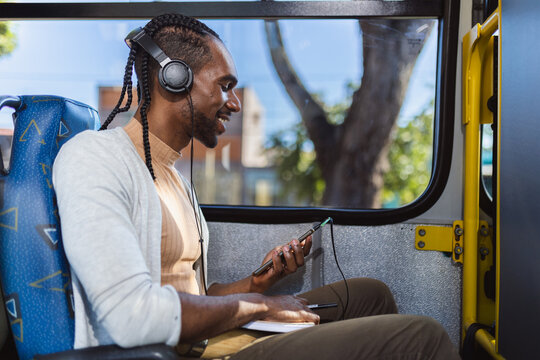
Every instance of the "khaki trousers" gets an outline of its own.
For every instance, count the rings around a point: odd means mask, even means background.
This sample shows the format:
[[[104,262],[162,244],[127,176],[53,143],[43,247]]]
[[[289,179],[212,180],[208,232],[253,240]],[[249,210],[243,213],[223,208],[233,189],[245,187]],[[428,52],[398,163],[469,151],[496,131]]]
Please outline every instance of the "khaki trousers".
[[[320,325],[293,332],[265,337],[254,341],[226,359],[232,360],[297,359],[329,359],[333,360],[350,359],[382,360],[405,359],[421,360],[426,359],[461,359],[442,326],[436,321],[428,317],[411,315],[398,315],[394,298],[386,285],[378,280],[363,278],[346,280],[349,287],[349,302],[344,316],[345,320],[340,320],[346,299],[344,282],[338,282],[298,295],[307,299],[312,303],[320,303],[337,302],[339,307],[316,310],[322,319]]]

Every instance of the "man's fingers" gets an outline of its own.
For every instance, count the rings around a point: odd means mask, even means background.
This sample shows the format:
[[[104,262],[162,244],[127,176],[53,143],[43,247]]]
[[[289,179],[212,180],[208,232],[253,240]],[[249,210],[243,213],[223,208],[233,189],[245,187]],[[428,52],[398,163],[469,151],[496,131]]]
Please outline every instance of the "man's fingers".
[[[307,299],[297,296],[294,297],[299,300],[303,305],[308,305],[309,303]]]
[[[291,242],[291,246],[294,251],[295,261],[295,262],[298,268],[304,265],[304,253],[302,247],[299,242],[299,241],[295,239]]]
[[[312,236],[309,236],[304,240],[303,245],[296,239],[293,240],[288,244],[282,247],[280,245],[272,250],[272,257],[274,264],[274,271],[279,274],[288,274],[296,272],[298,268],[305,265],[305,261],[304,257],[309,254],[312,244]],[[278,252],[283,252],[283,258],[279,257]]]
[[[283,247],[283,252],[285,260],[286,266],[286,272],[289,273],[293,273],[297,270],[298,266],[296,261],[295,258],[296,254],[293,254],[291,249],[290,249],[288,245],[287,245]]]
[[[313,322],[316,324],[319,324],[320,322],[320,316],[309,309],[307,309],[302,311],[303,315],[304,321],[308,321]]]
[[[303,248],[303,252],[304,256],[307,256],[310,252],[312,245],[312,237],[311,235],[305,240]]]
[[[311,319],[310,321],[314,322],[315,324],[319,324],[320,322],[320,316],[316,314],[311,311],[309,311],[307,317],[308,315]]]
[[[272,255],[273,265],[273,269],[275,273],[280,274],[284,272],[284,266],[280,256],[277,250],[273,250]]]

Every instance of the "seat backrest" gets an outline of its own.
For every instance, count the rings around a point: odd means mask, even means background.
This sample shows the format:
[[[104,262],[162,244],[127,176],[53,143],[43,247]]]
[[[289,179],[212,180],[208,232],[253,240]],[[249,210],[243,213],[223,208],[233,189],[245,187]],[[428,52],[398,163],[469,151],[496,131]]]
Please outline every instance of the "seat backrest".
[[[6,105],[16,108],[14,115],[15,125],[9,170],[0,176],[0,275],[8,319],[20,359],[31,359],[34,355],[56,352],[72,348],[74,335],[73,304],[69,267],[62,246],[58,212],[52,184],[52,165],[60,147],[76,133],[89,129],[98,129],[100,122],[97,112],[89,106],[69,99],[52,96],[22,96],[18,97],[0,97],[0,107]]]

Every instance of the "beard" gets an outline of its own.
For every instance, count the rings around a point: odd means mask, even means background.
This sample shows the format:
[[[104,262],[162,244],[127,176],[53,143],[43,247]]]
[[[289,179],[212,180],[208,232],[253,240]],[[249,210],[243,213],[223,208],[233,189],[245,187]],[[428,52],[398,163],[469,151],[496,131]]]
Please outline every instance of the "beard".
[[[194,127],[193,132],[195,139],[199,140],[202,144],[209,148],[216,148],[218,141],[217,137],[218,131],[217,127],[219,119],[214,118],[212,119],[206,116],[199,111],[195,109],[194,112]]]

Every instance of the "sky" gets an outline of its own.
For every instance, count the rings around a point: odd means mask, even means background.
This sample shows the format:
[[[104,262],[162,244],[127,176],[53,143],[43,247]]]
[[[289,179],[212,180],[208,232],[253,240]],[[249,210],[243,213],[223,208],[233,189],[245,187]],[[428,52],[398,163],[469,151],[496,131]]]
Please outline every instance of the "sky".
[[[12,22],[12,28],[18,39],[18,46],[11,54],[0,58],[0,95],[28,95],[45,94],[66,96],[98,108],[98,86],[121,86],[128,50],[123,39],[134,27],[145,25],[146,21],[105,20],[101,21],[65,21],[28,21]],[[358,22],[354,20],[281,20],[280,24],[286,48],[292,62],[309,91],[320,94],[326,103],[331,104],[343,101],[346,94],[345,85],[349,82],[359,83],[362,71],[361,42]],[[253,88],[265,108],[267,135],[288,127],[299,120],[299,115],[286,93],[273,68],[266,44],[263,20],[205,20],[204,22],[218,33],[230,51],[235,61],[239,77],[239,87],[249,86]],[[435,27],[416,64],[405,102],[400,115],[400,123],[406,122],[423,109],[434,96],[437,47],[437,36]],[[0,114],[0,128],[12,128],[10,111],[2,110]],[[104,117],[109,114],[99,114]]]

